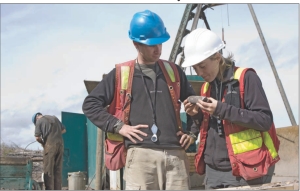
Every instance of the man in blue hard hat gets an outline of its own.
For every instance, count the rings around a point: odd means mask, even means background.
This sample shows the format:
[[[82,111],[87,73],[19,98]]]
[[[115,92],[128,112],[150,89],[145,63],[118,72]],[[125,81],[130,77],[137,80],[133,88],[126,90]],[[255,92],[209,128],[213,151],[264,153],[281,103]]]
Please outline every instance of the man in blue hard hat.
[[[63,155],[64,146],[62,136],[62,134],[66,132],[66,128],[59,120],[56,116],[43,115],[39,111],[32,116],[32,121],[35,126],[35,136],[37,141],[43,146],[44,150],[43,160],[44,182],[46,190],[62,190],[61,180]]]
[[[180,104],[191,95],[196,95],[188,81],[185,74],[181,68],[173,63],[165,60],[160,59],[162,48],[162,43],[166,42],[170,37],[162,20],[157,14],[149,10],[145,10],[134,14],[129,27],[129,37],[133,42],[134,47],[137,51],[137,57],[130,61],[117,65],[90,93],[85,99],[82,108],[84,113],[90,121],[107,133],[114,133],[122,136],[127,150],[124,179],[126,180],[126,190],[187,190],[190,188],[189,171],[189,160],[185,151],[194,142],[198,135],[192,132],[200,131],[193,125],[190,132],[182,131],[180,117]],[[122,113],[120,118],[105,109],[109,105]],[[122,103],[120,108],[118,103]]]

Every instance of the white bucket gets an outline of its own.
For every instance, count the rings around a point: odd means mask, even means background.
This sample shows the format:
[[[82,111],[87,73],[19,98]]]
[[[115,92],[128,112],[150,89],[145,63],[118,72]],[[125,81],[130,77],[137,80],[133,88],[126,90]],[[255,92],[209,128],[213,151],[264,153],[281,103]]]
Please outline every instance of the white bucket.
[[[68,190],[85,190],[86,186],[87,179],[86,174],[86,172],[82,172],[78,171],[80,172],[74,172],[68,173]]]

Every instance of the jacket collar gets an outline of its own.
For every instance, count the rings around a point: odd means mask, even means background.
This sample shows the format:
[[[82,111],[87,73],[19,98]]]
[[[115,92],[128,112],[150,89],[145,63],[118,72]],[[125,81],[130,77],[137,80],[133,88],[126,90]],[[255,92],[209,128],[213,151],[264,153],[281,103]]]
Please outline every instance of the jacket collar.
[[[235,63],[233,62],[232,66],[228,68],[227,67],[223,73],[223,84],[224,84],[233,80],[234,79],[234,75]],[[218,83],[216,84],[220,84],[220,79],[219,81],[216,77],[211,83],[213,84],[215,80]]]

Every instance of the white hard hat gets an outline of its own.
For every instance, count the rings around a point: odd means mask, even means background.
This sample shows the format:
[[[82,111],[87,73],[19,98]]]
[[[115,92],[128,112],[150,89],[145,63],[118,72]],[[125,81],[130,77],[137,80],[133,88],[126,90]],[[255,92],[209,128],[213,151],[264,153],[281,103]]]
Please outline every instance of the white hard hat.
[[[185,42],[184,51],[185,59],[182,65],[182,67],[187,67],[195,65],[204,60],[218,51],[224,47],[225,47],[225,45],[221,39],[216,34],[209,30],[204,28],[199,28],[192,31],[192,32],[187,35]]]

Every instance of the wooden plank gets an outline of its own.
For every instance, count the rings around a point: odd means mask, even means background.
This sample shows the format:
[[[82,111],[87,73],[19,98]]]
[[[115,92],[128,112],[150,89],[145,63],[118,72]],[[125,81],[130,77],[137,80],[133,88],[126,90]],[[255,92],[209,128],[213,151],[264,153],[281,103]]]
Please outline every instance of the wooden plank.
[[[33,162],[43,162],[43,157],[35,157],[31,159]]]
[[[275,168],[274,175],[272,178],[272,182],[291,181],[296,180],[294,179],[299,179],[299,126],[288,126],[286,127],[282,127],[276,128],[276,132],[280,142],[279,151],[279,155],[280,159],[278,163],[275,164]]]
[[[21,178],[25,178],[27,174],[27,166],[23,165],[2,165],[1,163],[0,170],[1,171],[0,176],[2,178],[16,178],[20,177]]]
[[[84,80],[84,83],[86,87],[88,94],[98,85],[100,81],[92,81]],[[103,79],[104,77],[106,75],[103,75]]]
[[[194,163],[195,154],[197,153],[186,153],[188,157],[190,165],[189,164],[190,170],[189,172],[192,173],[196,172],[195,166]]]
[[[29,159],[29,158],[12,157],[0,157],[0,164],[11,164],[22,165],[26,165]]]
[[[5,190],[10,189],[16,190],[19,189],[24,190],[26,187],[26,183],[27,185],[25,177],[23,178],[0,178],[0,181],[1,189],[4,188]]]

